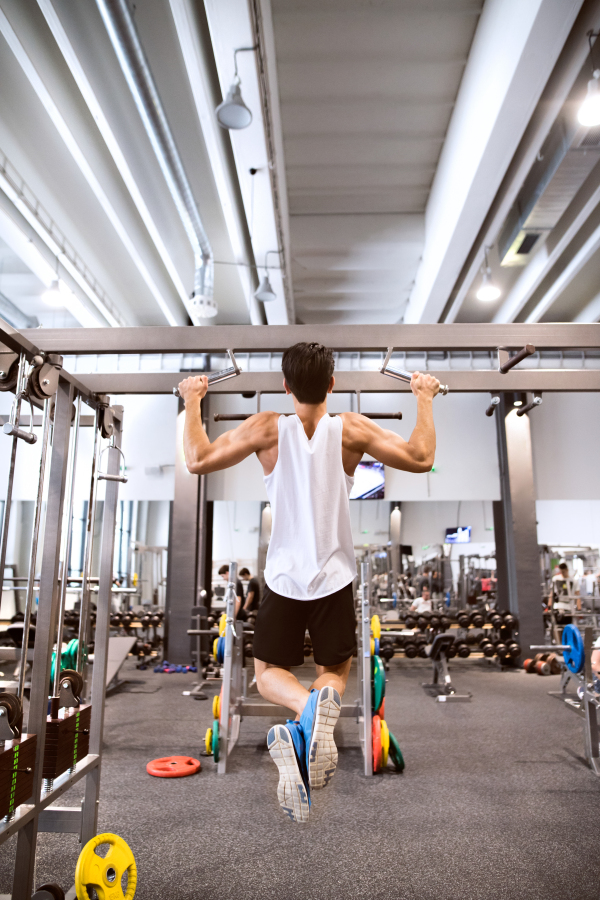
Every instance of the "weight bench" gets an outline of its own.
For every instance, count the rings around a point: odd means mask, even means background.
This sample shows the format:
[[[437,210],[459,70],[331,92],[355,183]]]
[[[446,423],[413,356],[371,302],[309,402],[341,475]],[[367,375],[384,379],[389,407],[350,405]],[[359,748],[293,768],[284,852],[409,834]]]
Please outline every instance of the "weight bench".
[[[421,683],[426,692],[438,702],[445,702],[458,701],[467,702],[471,700],[472,694],[457,694],[452,684],[448,668],[447,650],[454,642],[454,636],[446,633],[436,635],[429,650],[428,654],[433,663],[433,683]]]

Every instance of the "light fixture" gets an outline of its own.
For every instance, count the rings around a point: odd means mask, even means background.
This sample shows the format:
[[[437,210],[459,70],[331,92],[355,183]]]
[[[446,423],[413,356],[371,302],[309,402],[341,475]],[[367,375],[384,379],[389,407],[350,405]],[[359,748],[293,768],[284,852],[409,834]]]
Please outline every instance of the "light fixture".
[[[255,298],[261,302],[270,302],[277,299],[277,295],[270,282],[268,275],[268,267],[267,263],[268,257],[271,253],[280,254],[281,250],[269,250],[265,255],[265,274],[261,280],[257,289],[254,294]]]
[[[54,279],[48,288],[43,292],[42,297],[45,303],[50,307],[57,308],[64,306],[64,301],[61,293],[58,279]]]
[[[254,295],[256,299],[264,303],[273,301],[277,299],[277,296],[269,280],[268,274],[265,274],[261,280],[259,286],[255,292]]]
[[[592,43],[592,38],[597,38],[599,34],[592,31],[587,32],[590,49],[590,57],[593,73],[592,79],[588,81],[586,97],[580,107],[578,113],[578,120],[581,125],[588,127],[592,127],[600,125],[600,69],[594,66],[594,58],[593,49],[596,42]]]
[[[483,302],[491,302],[496,300],[500,297],[501,293],[500,289],[493,282],[491,278],[491,269],[489,265],[488,256],[488,247],[484,247],[485,264],[482,268],[482,282],[476,294],[477,299]]]
[[[214,318],[218,313],[218,307],[216,302],[213,297],[201,294],[192,294],[189,304],[200,318]]]
[[[234,52],[234,60],[235,70],[234,79],[224,101],[215,108],[216,116],[221,127],[232,130],[239,130],[248,127],[252,121],[252,111],[245,105],[241,92],[241,80],[238,73],[237,62],[237,54],[241,52],[254,51],[258,46],[237,48]]]

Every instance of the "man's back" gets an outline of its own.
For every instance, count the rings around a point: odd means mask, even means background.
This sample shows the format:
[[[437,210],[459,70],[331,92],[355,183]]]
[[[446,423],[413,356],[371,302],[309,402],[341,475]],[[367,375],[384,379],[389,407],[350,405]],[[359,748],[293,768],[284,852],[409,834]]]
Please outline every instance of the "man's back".
[[[309,439],[299,416],[280,417],[278,423],[278,449],[277,462],[272,472],[265,476],[265,483],[272,510],[273,521],[264,580],[271,589],[284,596],[302,600],[311,600],[333,593],[351,582],[356,573],[348,497],[354,480],[344,472],[342,461],[342,421],[338,418],[324,414]]]

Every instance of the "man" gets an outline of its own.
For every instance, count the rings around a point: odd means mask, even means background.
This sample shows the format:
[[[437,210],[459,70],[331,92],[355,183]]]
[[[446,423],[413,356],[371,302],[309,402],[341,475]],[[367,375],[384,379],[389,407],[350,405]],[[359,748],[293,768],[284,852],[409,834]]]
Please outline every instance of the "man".
[[[386,465],[410,472],[428,472],[433,465],[436,445],[431,402],[439,390],[439,382],[432,375],[413,373],[411,388],[417,399],[417,421],[409,442],[355,412],[331,417],[327,414],[327,396],[335,385],[333,351],[317,343],[298,343],[284,352],[282,362],[284,392],[292,395],[296,414],[289,417],[266,411],[253,416],[211,443],[202,425],[199,403],[209,387],[205,376],[189,377],[178,385],[186,407],[184,446],[187,468],[193,473],[209,473],[233,466],[255,452],[263,468],[265,484],[272,511],[272,530],[265,571],[266,587],[255,625],[254,652],[257,686],[264,699],[296,711],[296,720],[272,727],[267,736],[268,749],[279,770],[278,800],[292,821],[307,821],[310,807],[310,790],[325,787],[336,769],[337,751],[333,736],[356,645],[353,589],[356,570],[348,500],[356,467],[366,453]],[[289,670],[302,664],[305,629],[309,628],[318,676],[308,691]]]
[[[245,621],[248,616],[244,613],[240,616],[239,613],[244,601],[244,592],[242,583],[239,578],[236,581],[236,603],[234,615],[234,618],[240,618],[240,621]],[[229,566],[225,564],[219,568],[218,573],[228,585],[229,582]]]
[[[432,612],[432,603],[431,596],[428,585],[424,583],[422,589],[422,595],[414,600],[409,610],[419,615],[425,612]]]
[[[252,576],[249,570],[245,567],[240,570],[239,574],[241,579],[248,582],[246,594],[246,598],[243,609],[247,613],[258,610],[260,603],[260,587],[258,579]]]

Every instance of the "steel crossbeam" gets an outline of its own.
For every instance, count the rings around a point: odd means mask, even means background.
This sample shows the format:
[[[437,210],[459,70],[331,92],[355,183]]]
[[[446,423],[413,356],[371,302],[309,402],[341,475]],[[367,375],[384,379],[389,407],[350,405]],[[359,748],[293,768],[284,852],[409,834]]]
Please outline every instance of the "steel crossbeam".
[[[491,350],[501,346],[517,350],[529,343],[540,349],[587,349],[600,347],[600,324],[546,323],[528,324],[524,323],[506,324],[465,323],[457,324],[403,325],[309,325],[263,326],[234,325],[198,327],[168,327],[156,326],[109,328],[29,329],[23,330],[22,336],[27,342],[40,343],[45,351],[65,354],[224,353],[229,347],[240,352],[280,352],[299,341],[318,341],[338,351],[385,351],[390,345],[402,350]],[[14,339],[18,333],[12,329]]]

